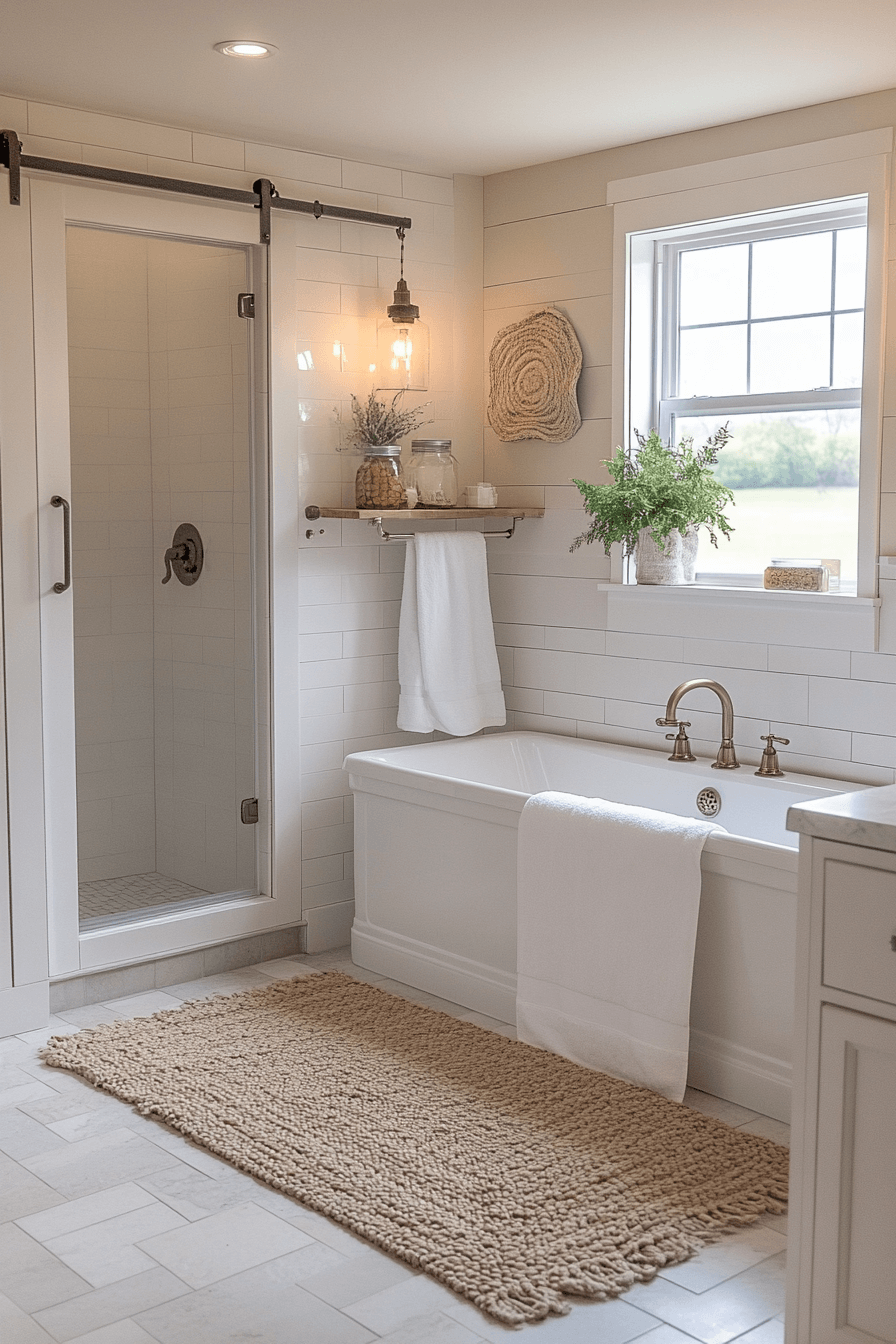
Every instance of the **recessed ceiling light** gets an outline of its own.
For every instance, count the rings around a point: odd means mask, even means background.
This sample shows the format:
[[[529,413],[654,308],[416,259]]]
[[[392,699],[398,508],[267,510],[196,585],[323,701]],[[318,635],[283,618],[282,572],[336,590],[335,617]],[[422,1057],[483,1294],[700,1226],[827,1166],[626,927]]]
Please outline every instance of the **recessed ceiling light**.
[[[278,48],[268,43],[245,40],[232,40],[214,44],[214,50],[229,56],[253,59],[265,58],[274,54]]]

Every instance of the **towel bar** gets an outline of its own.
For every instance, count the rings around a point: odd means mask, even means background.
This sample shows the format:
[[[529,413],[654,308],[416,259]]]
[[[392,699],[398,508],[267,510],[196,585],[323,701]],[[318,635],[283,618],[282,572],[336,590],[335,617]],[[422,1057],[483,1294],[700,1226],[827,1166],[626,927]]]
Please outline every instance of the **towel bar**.
[[[389,532],[384,529],[382,517],[376,517],[369,520],[371,526],[375,527],[379,537],[383,540],[388,541],[394,539],[410,539],[416,536],[416,532]],[[521,520],[522,515],[513,516],[510,528],[506,530],[483,532],[483,537],[500,537],[509,539],[514,535],[517,522]]]

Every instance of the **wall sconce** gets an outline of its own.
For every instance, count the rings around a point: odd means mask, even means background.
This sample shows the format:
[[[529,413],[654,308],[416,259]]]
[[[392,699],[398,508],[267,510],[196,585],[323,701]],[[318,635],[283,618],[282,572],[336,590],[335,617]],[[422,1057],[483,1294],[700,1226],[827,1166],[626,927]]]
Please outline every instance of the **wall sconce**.
[[[411,295],[403,274],[405,229],[401,227],[396,230],[401,243],[400,278],[394,292],[394,301],[387,309],[388,317],[377,324],[377,362],[374,375],[377,390],[427,390],[429,380],[429,329],[419,318],[419,308],[411,302]]]

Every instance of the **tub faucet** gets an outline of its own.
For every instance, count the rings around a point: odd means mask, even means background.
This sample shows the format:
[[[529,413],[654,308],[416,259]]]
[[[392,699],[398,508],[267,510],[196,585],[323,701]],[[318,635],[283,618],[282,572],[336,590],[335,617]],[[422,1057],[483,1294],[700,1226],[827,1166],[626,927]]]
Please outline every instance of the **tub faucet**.
[[[733,743],[734,713],[731,698],[723,686],[715,681],[707,679],[695,679],[684,682],[674,690],[668,700],[664,717],[656,720],[657,726],[670,727],[679,727],[679,739],[684,738],[684,744],[676,739],[676,748],[669,760],[691,760],[696,759],[690,754],[684,727],[676,717],[676,710],[683,696],[691,690],[705,688],[714,691],[719,697],[721,704],[721,742],[717,756],[712,768],[725,769],[739,768]]]

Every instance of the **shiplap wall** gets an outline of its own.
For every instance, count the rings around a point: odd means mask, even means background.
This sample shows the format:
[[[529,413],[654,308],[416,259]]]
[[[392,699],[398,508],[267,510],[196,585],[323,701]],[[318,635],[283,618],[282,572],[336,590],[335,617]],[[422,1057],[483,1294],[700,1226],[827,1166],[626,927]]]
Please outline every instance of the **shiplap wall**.
[[[891,783],[896,765],[896,657],[874,652],[868,620],[835,603],[813,612],[803,603],[763,605],[764,595],[736,602],[722,592],[694,601],[645,590],[623,595],[587,582],[586,575],[609,575],[604,556],[567,552],[585,520],[571,477],[600,480],[598,460],[611,454],[612,208],[606,205],[606,185],[612,180],[886,126],[896,123],[896,92],[890,91],[500,174],[484,180],[485,348],[500,328],[548,302],[570,317],[582,340],[585,366],[579,388],[583,427],[567,445],[501,444],[485,424],[485,476],[531,503],[544,502],[549,513],[506,549],[491,552],[492,599],[509,700],[516,726],[663,748],[663,731],[654,724],[674,686],[691,677],[711,677],[723,682],[734,698],[737,742],[744,762],[758,761],[760,734],[771,730],[792,740],[781,756],[785,767],[857,782]],[[896,552],[896,231],[891,227],[889,245],[890,300],[886,342],[880,551]],[[718,700],[709,692],[696,692],[684,704],[698,752],[714,753],[719,737]]]

